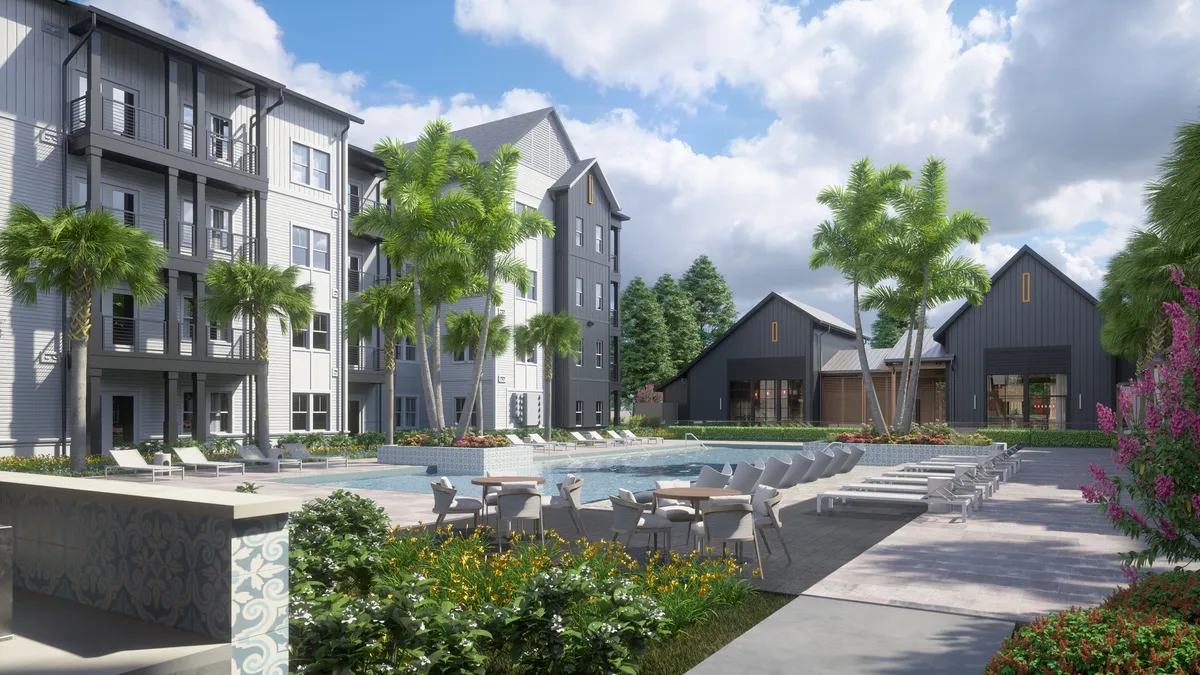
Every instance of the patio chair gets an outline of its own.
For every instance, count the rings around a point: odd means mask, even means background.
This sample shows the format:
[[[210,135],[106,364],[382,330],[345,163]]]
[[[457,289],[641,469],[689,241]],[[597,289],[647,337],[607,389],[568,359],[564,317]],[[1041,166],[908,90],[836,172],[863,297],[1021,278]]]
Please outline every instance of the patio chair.
[[[838,473],[847,473],[856,466],[865,454],[865,450],[861,445],[855,444],[843,445],[843,448],[850,453],[841,467],[839,468]]]
[[[520,437],[514,434],[504,434],[504,437],[515,447],[530,447],[537,450],[551,449],[554,444],[533,442],[526,442]]]
[[[431,482],[430,485],[433,492],[434,503],[432,511],[438,516],[434,526],[440,528],[444,522],[447,515],[459,513],[470,513],[473,517],[473,525],[478,528],[483,506],[481,500],[467,497],[458,498],[456,489],[447,477],[443,476],[436,482]]]
[[[761,537],[768,554],[771,554],[771,548],[765,534],[765,530],[770,528],[775,530],[789,563],[793,562],[791,556],[782,533],[782,523],[778,508],[783,496],[775,488],[763,486],[756,490],[751,500],[754,513],[754,524]]]
[[[589,431],[585,439],[599,443],[603,442],[606,446],[616,444],[627,445],[626,441],[622,439],[613,440],[600,435],[597,431]]]
[[[644,443],[658,444],[664,441],[664,437],[644,436],[637,436],[630,430],[621,430],[621,435],[627,439],[638,440]]]
[[[807,471],[799,482],[806,483],[814,481],[824,476],[827,468],[834,459],[836,455],[827,447],[813,452],[814,460]]]
[[[968,510],[972,504],[973,500],[960,497],[952,493],[949,488],[952,479],[948,477],[935,478],[929,480],[925,494],[912,494],[858,490],[837,490],[817,494],[817,514],[821,513],[823,505],[827,500],[831,508],[835,500],[843,502],[861,502],[918,505],[941,502],[960,507],[964,523],[968,517]]]
[[[902,484],[866,482],[843,485],[840,490],[855,490],[873,492],[886,492],[904,494],[926,494],[928,490],[927,484],[923,485],[917,484]],[[961,498],[970,500],[972,509],[979,510],[981,506],[982,496],[974,486],[949,488],[950,492]],[[970,490],[969,494],[964,491]]]
[[[695,519],[696,513],[688,501],[659,497],[656,501],[653,513],[666,518],[672,522],[690,522]],[[691,481],[683,480],[664,480],[655,482],[655,489],[692,487]]]
[[[620,542],[624,535],[624,546],[629,547],[635,534],[643,533],[647,534],[647,543],[649,547],[651,535],[661,533],[665,535],[665,543],[668,551],[671,547],[671,533],[673,523],[665,517],[654,514],[644,513],[649,506],[623,497],[609,497],[613,512],[612,540]]]
[[[948,475],[941,473],[919,474],[915,472],[885,472],[883,476],[866,477],[862,478],[862,483],[903,485],[912,486],[927,486],[930,475],[937,479]],[[971,473],[969,465],[959,465],[952,476],[953,487],[970,487],[972,491],[979,495],[980,500],[992,496],[993,483],[989,481],[980,481],[975,479]]]
[[[625,438],[618,434],[612,430],[606,430],[607,437],[613,440],[613,442],[619,443],[623,445],[629,445],[640,444],[642,443],[641,439],[634,438],[632,439]]]
[[[556,447],[560,447],[566,449],[570,444],[566,442],[559,441],[549,442],[545,441],[540,435],[532,433],[528,435],[535,447],[539,446],[549,449],[553,449]]]
[[[983,472],[974,464],[952,464],[940,465],[906,464],[901,466],[901,470],[884,472],[884,476],[900,476],[941,477],[957,475],[960,467],[966,467],[966,476],[977,483],[990,485],[990,492],[994,493],[999,487],[1000,481],[999,476]]]
[[[521,521],[536,520],[538,525],[538,534],[541,544],[545,542],[541,495],[536,487],[519,485],[509,486],[505,485],[497,494],[497,539],[499,551],[503,551],[503,539],[500,526],[501,522],[507,522],[511,532],[511,525],[513,521]]]
[[[791,467],[791,461],[788,459],[782,459],[774,457],[768,457],[765,461],[765,467],[759,479],[759,483],[773,488],[778,486]]]
[[[299,460],[303,463],[312,463],[314,464],[324,462],[326,469],[330,468],[331,464],[340,462],[342,466],[348,467],[349,457],[344,455],[326,456],[316,456],[312,454],[303,443],[287,443],[282,446],[291,457]]]
[[[568,434],[574,439],[576,445],[593,446],[600,444],[608,446],[610,442],[602,438],[598,439],[599,440],[586,438],[580,433],[576,431],[572,431]]]
[[[240,462],[248,464],[266,464],[274,467],[276,472],[281,471],[284,466],[294,466],[302,471],[303,464],[301,460],[284,458],[280,456],[272,457],[267,457],[261,452],[257,446],[235,443],[235,447],[239,455],[239,458],[232,458],[232,461]]]
[[[148,464],[139,451],[130,449],[122,450],[114,449],[109,451],[110,455],[117,464],[116,466],[108,465],[104,466],[104,474],[106,479],[110,474],[110,469],[115,474],[121,471],[128,471],[136,473],[150,473],[153,483],[161,475],[169,477],[177,472],[182,480],[186,472],[183,466],[160,465]]]
[[[222,461],[214,461],[207,459],[199,448],[193,446],[173,448],[173,451],[180,461],[180,465],[198,471],[204,468],[211,468],[218,477],[221,469],[240,469],[241,473],[245,474],[245,463]]]
[[[851,454],[844,444],[839,442],[833,442],[826,449],[834,455],[821,477],[830,477],[841,472],[842,467],[849,461]]]
[[[584,480],[569,476],[567,481],[557,484],[559,495],[551,497],[548,504],[544,504],[546,508],[567,510],[572,522],[585,539],[588,537],[582,514],[581,490]]]
[[[719,503],[715,499],[710,501],[710,505],[702,510],[702,522],[692,523],[691,532],[696,538],[698,549],[703,538],[705,549],[717,541],[724,546],[730,543],[735,544],[735,556],[742,559],[742,545],[747,542],[753,543],[760,578],[764,578],[761,555],[759,548],[753,506],[748,503]]]
[[[724,488],[728,483],[731,475],[715,470],[711,466],[705,465],[701,469],[697,478],[693,483],[693,487],[714,488]]]
[[[736,490],[743,495],[751,494],[757,486],[763,470],[744,461],[739,463],[728,483],[727,488]]]
[[[813,454],[805,452],[797,452],[792,455],[789,469],[774,487],[781,489],[789,488],[799,484],[809,471],[816,459]]]

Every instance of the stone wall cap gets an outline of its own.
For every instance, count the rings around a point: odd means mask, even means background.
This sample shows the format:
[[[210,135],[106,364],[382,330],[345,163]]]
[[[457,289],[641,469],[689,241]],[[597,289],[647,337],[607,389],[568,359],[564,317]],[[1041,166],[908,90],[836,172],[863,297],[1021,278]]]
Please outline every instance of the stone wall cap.
[[[299,498],[279,497],[181,486],[186,480],[173,479],[155,483],[105,479],[59,476],[14,472],[0,472],[0,489],[22,487],[71,492],[82,498],[88,494],[107,497],[124,502],[159,501],[169,503],[171,507],[186,511],[215,515],[237,520],[288,513],[301,509],[302,503]]]

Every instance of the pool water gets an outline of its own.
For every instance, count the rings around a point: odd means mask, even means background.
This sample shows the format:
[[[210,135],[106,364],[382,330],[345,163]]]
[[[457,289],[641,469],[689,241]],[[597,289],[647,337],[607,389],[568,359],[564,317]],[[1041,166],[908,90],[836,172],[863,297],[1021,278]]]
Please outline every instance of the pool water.
[[[569,473],[585,480],[581,498],[586,502],[598,501],[617,494],[618,488],[625,488],[635,492],[653,488],[657,480],[695,480],[704,464],[719,469],[726,463],[735,465],[740,461],[751,462],[769,457],[785,458],[800,450],[799,446],[710,446],[706,449],[671,452],[634,452],[626,454],[548,460],[535,462],[531,473],[546,478],[547,484],[542,486],[543,494],[555,494],[554,484],[563,481]],[[430,482],[439,478],[410,468],[376,472],[369,476],[339,480],[336,474],[316,480],[304,479],[305,483],[351,489],[366,489],[413,493],[430,493]],[[472,476],[447,475],[462,496],[474,496],[482,489],[469,483]]]

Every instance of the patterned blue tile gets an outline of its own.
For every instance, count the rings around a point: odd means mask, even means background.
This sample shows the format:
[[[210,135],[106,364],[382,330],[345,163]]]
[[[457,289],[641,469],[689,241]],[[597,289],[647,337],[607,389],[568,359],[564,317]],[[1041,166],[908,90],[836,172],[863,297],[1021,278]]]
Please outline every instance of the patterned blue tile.
[[[234,642],[231,669],[235,675],[287,675],[289,663],[288,642],[288,632],[286,627],[282,630],[257,635],[246,640]]]
[[[266,573],[243,575],[234,579],[231,603],[233,638],[236,641],[248,638],[261,633],[278,631],[287,627],[289,603],[289,568],[283,567]]]
[[[236,521],[234,528],[234,536],[231,547],[232,565],[232,572],[234,576],[263,573],[278,568],[286,568],[288,564],[288,542],[287,515],[254,518]]]

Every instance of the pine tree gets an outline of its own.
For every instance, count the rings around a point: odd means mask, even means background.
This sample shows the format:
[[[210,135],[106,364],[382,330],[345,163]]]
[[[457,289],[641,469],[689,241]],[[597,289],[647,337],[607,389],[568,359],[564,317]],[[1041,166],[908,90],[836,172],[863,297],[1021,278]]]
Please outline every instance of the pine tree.
[[[885,312],[880,312],[872,324],[871,348],[893,348],[908,328],[907,322]]]
[[[731,293],[724,278],[705,254],[696,258],[680,280],[679,285],[690,298],[695,308],[696,322],[699,328],[702,347],[706,347],[732,326],[736,317],[736,310]]]
[[[620,324],[623,332],[620,364],[622,398],[631,401],[635,391],[647,384],[658,384],[673,375],[669,345],[669,335],[662,309],[656,296],[640,277],[635,277],[626,288],[621,297],[620,308]]]
[[[670,274],[663,274],[657,281],[653,290],[662,309],[667,330],[668,348],[672,370],[676,372],[691,361],[703,349],[691,299],[679,286]]]

